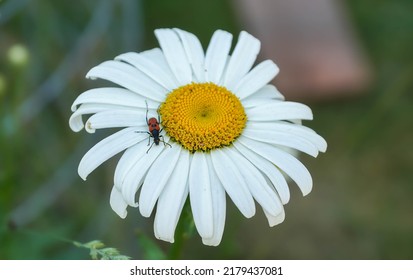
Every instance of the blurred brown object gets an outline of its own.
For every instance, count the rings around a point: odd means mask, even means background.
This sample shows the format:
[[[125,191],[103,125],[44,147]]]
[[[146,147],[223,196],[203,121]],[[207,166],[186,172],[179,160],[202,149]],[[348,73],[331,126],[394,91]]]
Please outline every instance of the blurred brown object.
[[[311,100],[330,99],[358,94],[368,86],[371,75],[368,63],[355,37],[349,20],[340,0],[290,0],[286,1],[268,0],[232,0],[241,21],[242,26],[261,40],[262,46],[261,55],[272,60],[277,63],[280,69],[280,73],[275,80],[275,84],[288,99],[299,100]]]

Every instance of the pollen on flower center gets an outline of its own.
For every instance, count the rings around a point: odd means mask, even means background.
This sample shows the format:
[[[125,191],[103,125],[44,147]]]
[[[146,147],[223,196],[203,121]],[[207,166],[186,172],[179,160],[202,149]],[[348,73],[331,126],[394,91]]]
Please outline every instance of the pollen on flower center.
[[[169,135],[169,136],[191,152],[200,151],[206,151],[224,146],[230,145],[241,133],[246,123],[247,118],[243,107],[239,99],[231,92],[224,87],[211,83],[193,83],[178,88],[169,93],[165,101],[160,107],[159,112],[162,118],[162,124],[164,129]]]

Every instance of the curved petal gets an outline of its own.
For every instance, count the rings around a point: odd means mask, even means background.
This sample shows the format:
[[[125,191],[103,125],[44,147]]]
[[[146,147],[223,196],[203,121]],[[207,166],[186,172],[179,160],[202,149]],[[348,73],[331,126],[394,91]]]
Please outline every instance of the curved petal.
[[[205,73],[206,81],[218,84],[220,83],[223,73],[228,57],[231,46],[232,38],[232,34],[222,30],[216,30],[213,35],[206,51],[205,60]]]
[[[123,219],[126,218],[127,214],[127,209],[126,211],[127,205],[127,204],[124,200],[120,191],[114,186],[113,186],[110,197],[110,205],[113,211],[117,214]]]
[[[191,83],[192,79],[192,71],[189,63],[186,56],[184,48],[180,39],[176,33],[171,29],[156,29],[155,34],[162,49],[164,55],[169,66],[179,83],[179,85],[185,85]]]
[[[253,151],[249,149],[237,141],[236,140],[233,144],[237,150],[261,171],[270,181],[274,187],[278,194],[283,205],[289,202],[290,197],[290,193],[287,182],[283,175],[275,165],[266,159],[257,154]]]
[[[213,209],[211,187],[210,179],[208,169],[208,165],[204,153],[197,152],[192,155],[192,160],[190,165],[189,180],[189,194],[192,212],[196,228],[199,234],[203,238],[211,238],[213,234]]]
[[[115,109],[119,109],[119,106],[115,105],[105,104],[81,104],[77,110],[72,114],[69,120],[69,125],[71,129],[75,132],[78,132],[83,129],[84,125],[82,118],[83,115],[94,114],[94,113],[106,111]]]
[[[170,242],[174,242],[174,235],[177,224],[188,194],[188,184],[189,166],[190,156],[188,150],[182,150],[181,152],[175,168],[158,199],[157,207],[154,225],[155,236],[159,239]]]
[[[228,149],[227,151],[233,161],[237,163],[237,167],[242,175],[243,178],[251,193],[257,202],[269,213],[274,216],[278,215],[281,211],[282,205],[274,189],[270,187],[264,177],[257,169],[253,164],[244,157],[237,151],[232,149]]]
[[[321,152],[325,152],[327,148],[327,143],[324,138],[319,135],[313,130],[307,127],[303,126],[299,124],[294,124],[280,121],[278,122],[267,123],[251,121],[247,124],[249,128],[256,130],[278,131],[289,134],[293,137],[297,136],[308,140]]]
[[[311,109],[307,106],[303,104],[295,102],[291,102],[287,101],[283,102],[272,101],[262,105],[247,109],[246,113],[250,121],[266,121],[289,120],[299,119],[308,120],[312,120],[313,117]]]
[[[274,131],[266,129],[265,130],[253,129],[247,127],[243,131],[243,136],[247,137],[253,140],[287,147],[292,148],[305,153],[314,157],[318,157],[318,150],[316,146],[310,141],[305,138],[280,131]]]
[[[136,130],[139,131],[143,131],[147,130],[145,115],[145,112],[140,110],[111,110],[97,113],[90,117],[86,123],[85,127],[86,131],[90,133],[94,133],[96,129],[109,128],[128,127],[132,126],[137,127]]]
[[[269,102],[276,101],[284,101],[285,97],[276,89],[276,87],[270,84],[268,84],[263,87],[251,95],[241,100],[242,105],[243,104],[244,108],[250,108],[266,104]]]
[[[264,209],[264,212],[266,216],[270,227],[276,226],[277,225],[283,222],[285,218],[285,212],[283,207],[281,213],[275,216],[274,216],[270,214]]]
[[[146,98],[154,100],[159,102],[163,102],[168,91],[163,87],[143,73],[134,67],[126,63],[118,61],[106,61],[97,66],[96,66],[89,71],[86,76],[88,78],[94,79],[98,78],[110,81],[128,89]]]
[[[142,141],[129,148],[124,152],[117,165],[115,170],[114,177],[114,185],[121,191],[124,180],[127,175],[135,164],[142,158],[146,155],[147,148],[147,141]],[[145,136],[148,137],[150,136]]]
[[[248,73],[255,61],[259,52],[261,44],[260,41],[245,31],[241,31],[238,41],[231,56],[229,61],[225,72],[223,85],[231,91],[235,92],[235,88],[238,82]]]
[[[162,86],[169,91],[171,91],[179,86],[177,81],[175,77],[169,67],[166,61],[162,52],[158,47],[154,49],[139,53],[134,52],[130,52],[122,54],[116,57],[115,60],[120,60],[128,63],[135,67],[144,73]]]
[[[148,171],[153,163],[159,155],[165,148],[162,144],[158,146],[154,146],[150,151],[144,153],[142,157],[137,160],[125,175],[125,176],[120,187],[121,189],[124,200],[132,207],[137,207],[138,205],[135,198],[137,193],[143,182]],[[166,148],[170,149],[169,147]]]
[[[173,146],[168,148],[162,152],[154,162],[150,168],[146,176],[145,180],[143,184],[139,198],[139,209],[142,216],[146,217],[150,216],[157,200],[162,191],[171,175],[175,167],[177,161],[179,157],[181,148],[175,144]]]
[[[71,107],[71,109],[74,113],[80,104],[92,103],[97,104],[119,105],[119,109],[124,107],[129,108],[133,107],[146,109],[146,104],[144,98],[131,91],[127,89],[114,87],[106,87],[104,88],[97,88],[89,90],[84,92],[76,98]],[[157,109],[160,103],[149,100],[148,107],[152,109]]]
[[[234,88],[234,92],[241,100],[251,95],[261,88],[266,85],[278,74],[279,70],[277,66],[272,60],[267,60],[262,62],[256,66],[238,82]]]
[[[255,215],[255,206],[253,198],[237,166],[230,158],[227,153],[227,148],[222,148],[211,151],[211,157],[214,170],[217,176],[231,199],[245,217],[249,218]]]
[[[257,142],[241,136],[237,139],[241,143],[258,154],[267,159],[276,165],[279,169],[283,171],[296,182],[296,183],[304,195],[306,195],[311,192],[312,186],[312,179],[310,174],[304,165],[292,155],[284,151],[269,144],[264,143],[260,143],[257,146]]]
[[[193,34],[183,30],[176,28],[173,29],[179,36],[181,40],[189,62],[195,77],[196,82],[201,82],[199,83],[205,82],[205,78],[204,59],[205,55],[201,44],[197,37]]]
[[[104,162],[118,153],[132,146],[140,141],[144,140],[144,137],[134,132],[137,128],[132,127],[130,128],[126,128],[109,136],[98,143],[94,146],[84,155],[79,164],[78,169],[79,176],[84,180],[86,180],[87,176],[95,169]]]
[[[214,170],[210,154],[206,154],[206,156],[210,178],[212,199],[213,211],[213,234],[211,238],[203,238],[202,240],[205,245],[212,246],[217,246],[220,244],[224,230],[225,225],[226,207],[226,197],[225,190],[218,178]]]

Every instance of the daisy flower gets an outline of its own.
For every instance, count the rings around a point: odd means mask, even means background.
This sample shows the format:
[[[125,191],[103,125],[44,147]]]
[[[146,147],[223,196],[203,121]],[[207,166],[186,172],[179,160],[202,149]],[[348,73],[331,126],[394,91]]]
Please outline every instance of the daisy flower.
[[[231,53],[232,35],[226,31],[218,30],[214,33],[205,52],[196,36],[186,31],[175,28],[154,30],[161,47],[138,53],[132,52],[122,54],[91,69],[86,78],[107,80],[121,86],[91,89],[81,94],[72,105],[73,113],[69,122],[72,130],[78,132],[84,127],[87,132],[92,133],[97,129],[110,128],[123,128],[93,146],[84,156],[78,166],[78,173],[84,180],[96,168],[114,155],[124,151],[116,167],[110,201],[111,208],[122,218],[126,218],[128,206],[138,208],[142,216],[150,217],[155,208],[154,231],[156,238],[174,243],[174,233],[183,207],[188,197],[196,228],[204,244],[215,246],[221,242],[225,224],[227,195],[246,218],[254,217],[257,203],[262,208],[271,227],[283,222],[285,215],[283,205],[289,201],[290,195],[286,179],[291,178],[306,196],[312,189],[312,177],[305,167],[295,156],[297,150],[315,157],[327,148],[327,142],[317,133],[301,124],[301,120],[311,120],[313,116],[310,108],[300,103],[285,101],[283,96],[270,82],[280,70],[272,60],[266,60],[254,66],[260,47],[260,41],[245,31],[241,32],[234,48]],[[83,115],[91,115],[84,124]]]

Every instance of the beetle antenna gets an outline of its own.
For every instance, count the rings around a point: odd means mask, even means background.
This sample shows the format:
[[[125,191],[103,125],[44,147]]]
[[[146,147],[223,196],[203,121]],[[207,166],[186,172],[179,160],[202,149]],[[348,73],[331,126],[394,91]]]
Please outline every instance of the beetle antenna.
[[[159,105],[157,110],[158,116],[158,122],[160,125],[161,121],[160,116],[159,109],[161,105]]]
[[[146,121],[147,125],[149,125],[148,116],[148,105],[147,100],[145,100],[146,106]]]

